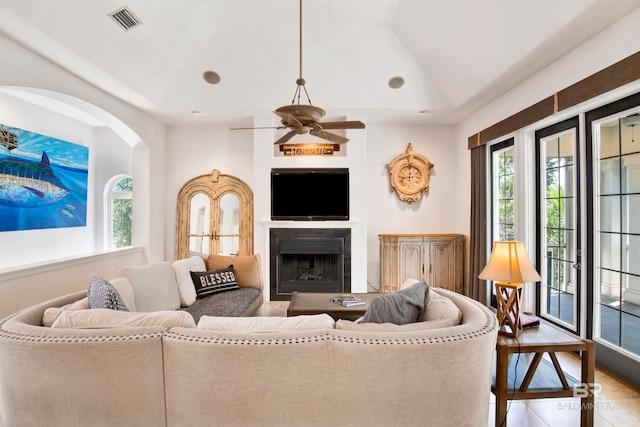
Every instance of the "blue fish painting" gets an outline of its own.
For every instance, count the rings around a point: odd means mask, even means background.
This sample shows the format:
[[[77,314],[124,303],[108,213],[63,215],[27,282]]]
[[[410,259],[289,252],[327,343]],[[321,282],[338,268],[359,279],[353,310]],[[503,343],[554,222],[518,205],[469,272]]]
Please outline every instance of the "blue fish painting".
[[[4,206],[22,208],[40,207],[52,204],[67,196],[70,192],[55,174],[51,168],[48,156],[43,151],[40,163],[19,159],[10,158],[0,159],[0,205]]]
[[[86,226],[88,174],[88,148],[25,130],[0,124],[0,128],[18,137],[13,147],[0,146],[0,231],[9,231],[50,228]]]

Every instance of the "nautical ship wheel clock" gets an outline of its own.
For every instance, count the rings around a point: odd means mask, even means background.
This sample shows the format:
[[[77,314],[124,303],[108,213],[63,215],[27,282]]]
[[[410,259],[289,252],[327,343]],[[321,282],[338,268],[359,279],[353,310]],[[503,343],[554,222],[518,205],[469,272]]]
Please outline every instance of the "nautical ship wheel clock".
[[[410,203],[417,201],[421,198],[423,192],[428,192],[429,186],[430,170],[434,165],[425,157],[414,152],[410,142],[405,152],[395,157],[391,162],[386,165],[390,176],[390,191],[395,191],[400,200]]]

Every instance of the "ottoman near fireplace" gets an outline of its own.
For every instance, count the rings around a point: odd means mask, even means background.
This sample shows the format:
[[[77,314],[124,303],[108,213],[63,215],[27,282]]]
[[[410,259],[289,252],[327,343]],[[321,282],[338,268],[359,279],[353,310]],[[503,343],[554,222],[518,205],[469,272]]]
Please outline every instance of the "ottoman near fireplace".
[[[351,291],[351,229],[323,229],[271,228],[270,233],[270,290],[271,300],[289,300],[293,292],[316,292],[347,293]]]

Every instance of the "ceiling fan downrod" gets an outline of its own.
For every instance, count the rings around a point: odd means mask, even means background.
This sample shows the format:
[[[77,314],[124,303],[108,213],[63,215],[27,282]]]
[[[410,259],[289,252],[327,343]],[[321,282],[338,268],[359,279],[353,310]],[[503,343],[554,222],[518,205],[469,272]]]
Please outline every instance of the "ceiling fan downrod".
[[[306,82],[303,77],[302,70],[302,54],[303,50],[302,43],[302,0],[299,0],[299,77],[296,81],[297,86],[292,100],[292,105],[296,104],[300,105],[300,99],[303,90],[307,100],[308,104],[312,105],[310,98],[306,89]]]

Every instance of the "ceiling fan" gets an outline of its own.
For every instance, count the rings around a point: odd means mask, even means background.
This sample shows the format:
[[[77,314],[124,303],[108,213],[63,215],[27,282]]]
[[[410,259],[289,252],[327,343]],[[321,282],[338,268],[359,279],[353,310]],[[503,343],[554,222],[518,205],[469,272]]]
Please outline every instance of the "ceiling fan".
[[[289,129],[289,131],[275,142],[274,145],[284,144],[297,134],[308,134],[339,144],[347,143],[350,139],[325,131],[328,129],[361,129],[365,128],[365,124],[360,121],[350,121],[318,122],[327,113],[322,108],[312,105],[305,86],[306,82],[302,76],[302,0],[299,0],[300,21],[299,34],[299,77],[296,81],[296,88],[291,104],[277,108],[274,113],[281,118],[282,126],[272,127],[233,128],[230,130],[255,129]],[[307,100],[307,104],[300,104],[300,99],[304,91]]]

